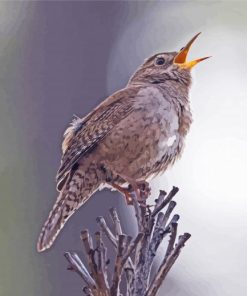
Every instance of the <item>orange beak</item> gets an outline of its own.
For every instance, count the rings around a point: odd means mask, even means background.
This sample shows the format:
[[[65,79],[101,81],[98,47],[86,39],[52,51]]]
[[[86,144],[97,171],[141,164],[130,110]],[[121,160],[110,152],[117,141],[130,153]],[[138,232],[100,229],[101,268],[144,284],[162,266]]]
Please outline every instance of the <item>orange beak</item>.
[[[204,60],[209,58],[210,56],[198,59],[188,62],[186,60],[188,54],[191,46],[196,39],[201,33],[198,33],[189,41],[185,47],[181,49],[179,53],[175,56],[173,63],[179,66],[180,68],[185,69],[190,69],[194,67],[195,65]]]

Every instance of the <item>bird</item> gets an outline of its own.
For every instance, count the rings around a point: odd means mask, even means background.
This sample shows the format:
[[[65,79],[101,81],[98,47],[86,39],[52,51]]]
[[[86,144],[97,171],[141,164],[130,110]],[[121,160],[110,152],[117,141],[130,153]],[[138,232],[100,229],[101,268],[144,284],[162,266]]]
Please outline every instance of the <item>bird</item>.
[[[197,33],[180,51],[170,52],[162,52],[147,58],[131,77],[125,87],[117,91],[108,97],[87,115],[83,118],[76,117],[64,133],[61,163],[56,177],[58,197],[40,233],[37,244],[37,251],[41,252],[51,247],[59,233],[71,216],[100,188],[109,187],[116,189],[126,195],[127,203],[131,202],[123,185],[128,184],[135,188],[158,175],[163,173],[181,156],[185,142],[185,138],[190,128],[192,121],[189,94],[192,80],[191,75],[191,70],[195,65],[209,57],[200,58],[192,61],[187,61],[187,57],[192,44],[201,33]]]

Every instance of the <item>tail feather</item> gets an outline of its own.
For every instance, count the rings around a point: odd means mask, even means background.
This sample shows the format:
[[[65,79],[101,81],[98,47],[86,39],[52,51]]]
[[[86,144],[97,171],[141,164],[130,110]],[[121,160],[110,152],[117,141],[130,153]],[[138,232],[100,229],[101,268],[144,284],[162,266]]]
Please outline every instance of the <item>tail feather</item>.
[[[59,233],[73,213],[90,198],[91,195],[97,190],[101,183],[97,175],[97,171],[91,166],[85,173],[78,170],[73,176],[70,180],[68,184],[65,184],[64,189],[60,193],[55,204],[48,217],[42,229],[38,240],[37,247],[38,252],[41,252],[51,247]]]
[[[48,218],[43,226],[38,240],[37,247],[38,252],[41,252],[49,248],[50,248],[58,234],[66,222],[66,216],[63,215],[63,210],[66,202],[66,198],[63,198],[63,193],[61,192],[56,203],[55,204],[52,210],[49,214]]]

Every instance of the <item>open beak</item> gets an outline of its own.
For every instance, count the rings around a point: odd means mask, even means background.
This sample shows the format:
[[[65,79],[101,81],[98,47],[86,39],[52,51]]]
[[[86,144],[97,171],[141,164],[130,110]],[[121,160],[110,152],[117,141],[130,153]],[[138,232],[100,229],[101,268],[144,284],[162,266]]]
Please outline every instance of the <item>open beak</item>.
[[[198,33],[188,42],[186,46],[181,49],[179,53],[175,56],[173,63],[179,66],[180,68],[185,69],[190,69],[200,62],[204,60],[209,58],[210,56],[198,59],[188,62],[186,60],[187,56],[191,46],[196,39],[201,33]]]

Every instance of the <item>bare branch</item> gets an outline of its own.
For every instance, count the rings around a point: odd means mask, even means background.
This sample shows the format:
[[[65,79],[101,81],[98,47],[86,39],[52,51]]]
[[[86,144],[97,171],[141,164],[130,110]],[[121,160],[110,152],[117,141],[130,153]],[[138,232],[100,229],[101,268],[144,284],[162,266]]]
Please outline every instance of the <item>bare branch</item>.
[[[164,215],[164,216],[161,226],[164,227],[165,227],[170,216],[172,212],[176,205],[176,202],[172,200],[169,204],[167,209]]]
[[[137,222],[138,230],[138,232],[144,232],[144,223],[145,209],[145,204],[140,205],[140,204],[137,199],[136,193],[137,192],[133,191],[130,193],[132,198],[134,210],[135,210],[135,214]]]
[[[129,245],[127,250],[123,258],[123,266],[126,263],[127,259],[131,256],[132,252],[136,249],[136,247],[139,242],[143,238],[144,234],[143,233],[139,233],[133,242]]]
[[[161,189],[158,197],[155,201],[156,205],[155,203],[155,207],[154,210],[156,210],[158,206],[159,207],[161,205],[164,199],[167,194],[165,191],[162,190]]]
[[[165,257],[163,261],[165,263],[166,260],[171,253],[174,247],[174,245],[177,233],[177,224],[176,222],[172,222],[170,225],[170,237],[166,252]]]
[[[158,213],[159,212],[169,203],[179,190],[177,187],[173,187],[171,191],[169,193],[167,197],[156,207],[152,213],[152,217],[156,216]]]
[[[111,231],[109,227],[107,225],[104,218],[102,217],[98,217],[96,220],[101,229],[113,245],[115,249],[117,249],[118,243],[117,244],[117,239]],[[126,269],[130,270],[134,268],[133,263],[131,259],[132,258],[128,258],[126,265]],[[128,280],[128,276],[126,275],[127,280]]]
[[[113,245],[116,249],[117,247],[117,240],[113,233],[112,233],[110,229],[107,225],[104,218],[100,216],[96,220],[101,229]]]
[[[113,281],[111,289],[111,294],[112,296],[116,296],[119,295],[119,286],[121,278],[123,267],[124,261],[123,263],[123,258],[127,248],[127,245],[129,241],[128,237],[126,235],[120,234],[118,238],[118,244],[117,255],[116,259],[114,272],[113,277]]]
[[[122,234],[122,230],[119,218],[117,212],[115,208],[111,208],[109,211],[115,228],[115,232],[117,236],[118,235]]]
[[[91,289],[96,289],[96,283],[87,270],[85,266],[82,262],[78,256],[75,252],[66,252],[64,255],[65,257],[68,261],[70,265],[69,265],[68,269],[76,272],[85,282]]]
[[[117,240],[113,233],[112,233],[110,229],[107,225],[104,218],[102,217],[98,217],[96,220],[101,229],[109,240],[113,245],[116,250],[117,248]],[[129,286],[130,282],[128,282],[133,280],[133,276],[131,276],[131,270],[134,270],[134,266],[132,261],[130,257],[129,257],[125,265],[125,273],[128,284]]]
[[[98,286],[104,291],[110,292],[109,291],[109,285],[107,277],[107,273],[106,260],[107,262],[106,255],[106,249],[103,243],[101,235],[101,232],[97,232],[95,233],[96,247],[95,252],[99,253],[98,254],[97,272],[98,274]]]
[[[80,275],[87,285],[82,291],[88,296],[123,296],[120,292],[120,285],[124,270],[126,277],[126,296],[155,296],[158,290],[170,269],[178,257],[181,249],[190,236],[187,232],[178,238],[177,244],[175,244],[177,233],[177,224],[180,216],[176,214],[170,219],[171,214],[176,204],[172,199],[179,189],[174,187],[167,196],[165,191],[160,191],[159,197],[155,200],[155,206],[153,210],[145,203],[149,193],[145,188],[141,192],[142,198],[139,197],[135,191],[130,191],[132,198],[138,229],[138,234],[134,240],[129,236],[123,234],[121,225],[118,214],[115,208],[110,209],[110,214],[115,231],[113,233],[106,223],[104,217],[98,217],[96,220],[100,230],[95,233],[95,250],[93,245],[92,238],[87,230],[81,231],[81,237],[89,267],[88,271],[76,253],[67,252],[65,255],[70,264],[69,269],[74,271]],[[164,256],[157,273],[154,277],[151,284],[149,282],[151,267],[158,248],[167,234],[171,234],[167,244]],[[116,253],[114,272],[111,283],[108,280],[108,267],[107,250],[102,238],[102,232],[107,237],[113,246]],[[167,205],[165,213],[160,211]],[[134,252],[134,263],[131,258]]]
[[[145,295],[146,296],[155,296],[158,290],[165,278],[167,274],[175,262],[178,257],[182,247],[184,246],[185,242],[189,239],[191,235],[187,233],[183,234],[185,235],[180,236],[178,242],[173,250],[167,259],[162,262],[160,267],[151,284]]]
[[[165,228],[164,232],[165,231],[169,231],[172,223],[177,223],[180,217],[178,214],[175,214],[172,218],[171,220]]]
[[[134,295],[135,287],[135,272],[134,268],[133,268],[128,267],[124,268],[126,276],[127,282],[127,296],[132,296]]]
[[[90,237],[89,233],[87,229],[81,232],[81,239],[84,245],[84,249],[86,254],[89,267],[91,273],[93,277],[96,281],[97,283],[97,266],[94,259],[94,253],[91,236]]]

